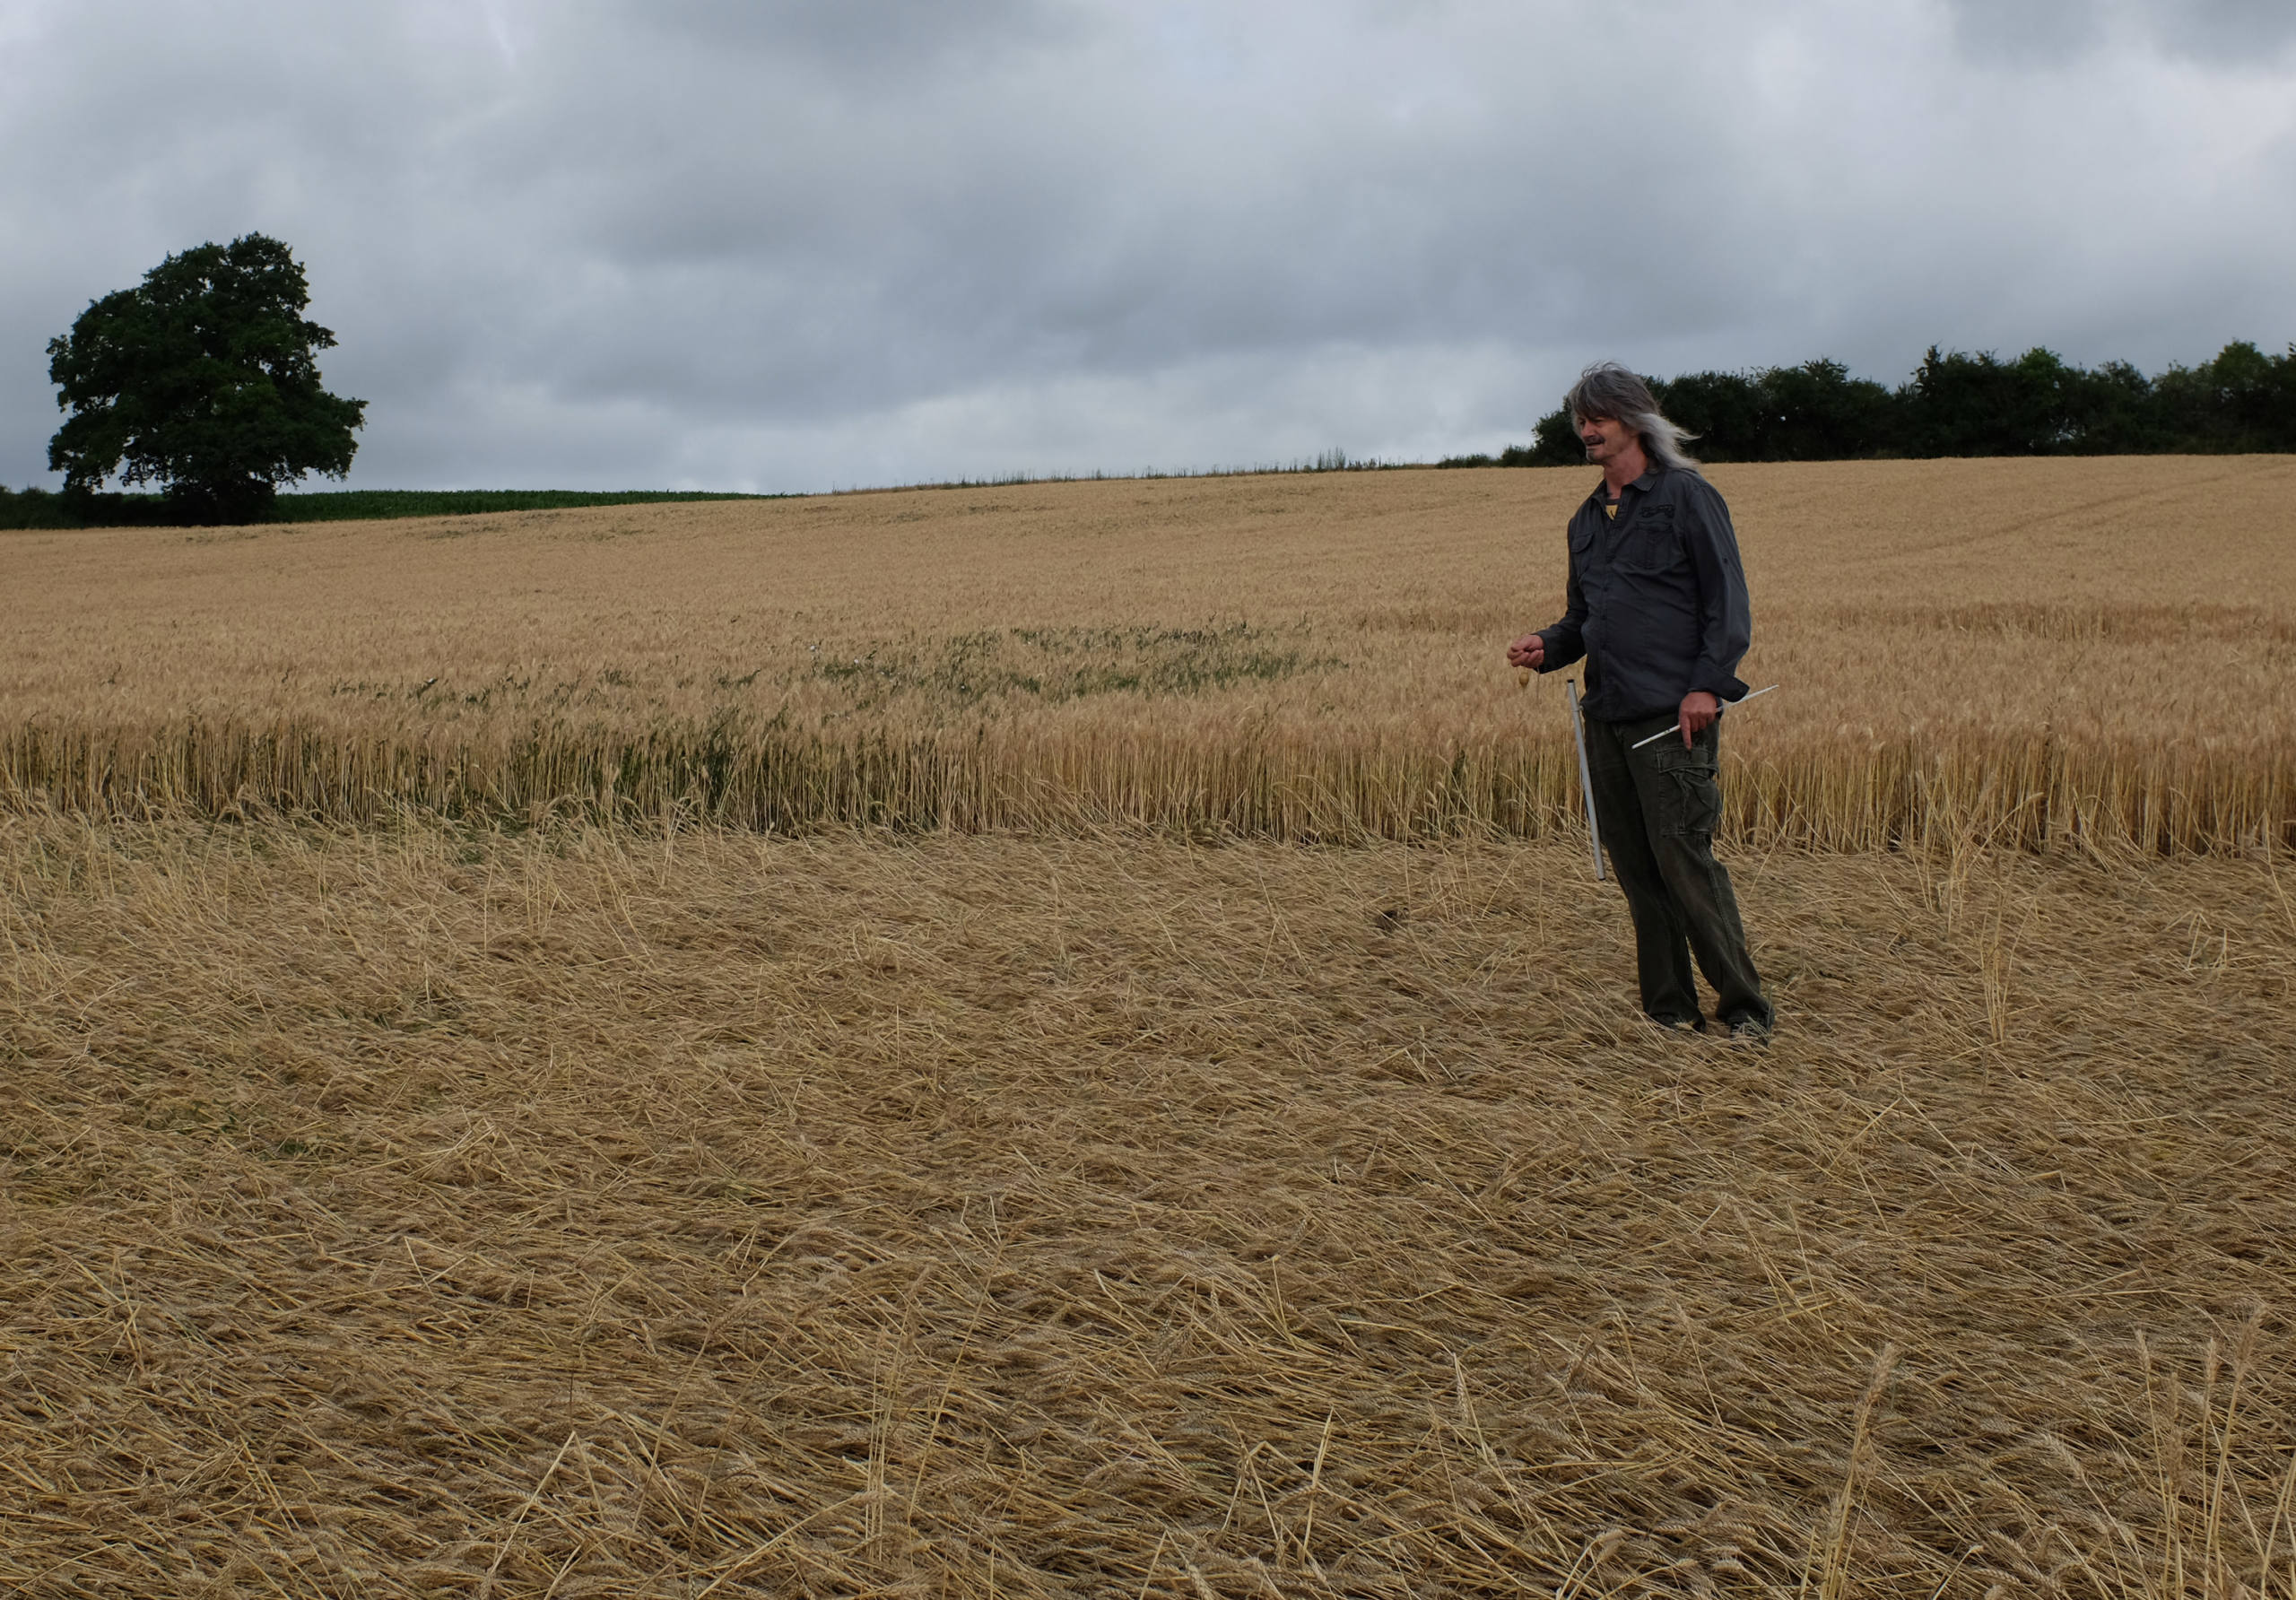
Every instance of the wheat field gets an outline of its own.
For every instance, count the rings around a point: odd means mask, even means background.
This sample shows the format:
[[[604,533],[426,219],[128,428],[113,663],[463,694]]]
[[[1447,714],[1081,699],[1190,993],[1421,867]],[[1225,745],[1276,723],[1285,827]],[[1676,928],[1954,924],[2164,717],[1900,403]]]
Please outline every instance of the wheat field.
[[[2233,1597],[2296,1596],[2296,1196],[2288,1137],[2296,904],[2274,862],[1780,852],[1736,863],[1783,1030],[1766,1052],[1657,1035],[1634,1023],[1625,918],[1570,840],[1332,848],[1114,839],[872,838],[561,826],[512,834],[426,824],[364,831],[53,817],[0,820],[1,1078],[0,1583],[28,1596],[1612,1596]]]
[[[1518,685],[1500,651],[1561,607],[1561,526],[1586,473],[1405,472],[996,487],[361,525],[0,536],[0,1588],[33,1596],[1446,1596],[2296,1600],[2296,870],[2290,866],[2296,460],[2259,457],[1723,468],[1756,598],[1750,681],[1782,688],[1726,725],[1727,857],[1781,1028],[1767,1049],[1659,1034],[1638,1021],[1624,909],[1588,872],[1559,684]]]
[[[1578,807],[1560,682],[1519,688],[1500,658],[1505,640],[1560,613],[1563,518],[1590,482],[1583,470],[1321,474],[944,489],[757,503],[614,508],[367,525],[13,535],[0,541],[12,626],[0,655],[0,787],[25,803],[122,815],[184,808],[367,822],[402,807],[459,816],[689,816],[780,830],[857,823],[965,831],[1140,826],[1182,834],[1332,840],[1550,831]],[[1726,835],[1758,846],[1884,847],[1963,838],[2027,847],[2235,851],[2296,840],[2296,459],[2250,457],[1788,465],[1713,469],[1735,513],[1755,600],[1755,644],[1743,675],[1781,690],[1729,725]]]

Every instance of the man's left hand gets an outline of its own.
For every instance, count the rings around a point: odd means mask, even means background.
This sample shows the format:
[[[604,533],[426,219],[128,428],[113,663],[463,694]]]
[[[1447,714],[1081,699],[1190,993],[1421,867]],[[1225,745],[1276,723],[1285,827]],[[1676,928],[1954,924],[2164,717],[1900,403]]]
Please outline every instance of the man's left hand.
[[[1691,747],[1699,735],[1718,719],[1721,709],[1718,697],[1704,691],[1693,691],[1684,696],[1679,712],[1683,742],[1686,749]]]

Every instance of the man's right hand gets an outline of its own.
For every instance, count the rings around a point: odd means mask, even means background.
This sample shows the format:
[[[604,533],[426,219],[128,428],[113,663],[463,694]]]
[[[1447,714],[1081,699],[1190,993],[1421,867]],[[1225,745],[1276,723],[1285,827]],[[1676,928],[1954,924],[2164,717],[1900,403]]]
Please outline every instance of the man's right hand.
[[[1518,638],[1509,647],[1508,657],[1509,664],[1515,667],[1543,671],[1544,647],[1543,636],[1535,631]]]

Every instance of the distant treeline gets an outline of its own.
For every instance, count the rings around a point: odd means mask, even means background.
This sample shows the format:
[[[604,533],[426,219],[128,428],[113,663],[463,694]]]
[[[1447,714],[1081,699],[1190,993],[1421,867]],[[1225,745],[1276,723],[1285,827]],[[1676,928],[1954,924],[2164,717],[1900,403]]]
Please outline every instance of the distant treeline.
[[[729,493],[673,491],[354,491],[279,494],[270,521],[286,523],[394,518],[650,503],[778,498]],[[0,487],[0,530],[168,525],[175,518],[167,497],[161,494],[109,493],[80,496],[30,487],[20,492]]]
[[[2197,367],[2172,366],[2152,378],[2121,361],[2083,370],[2039,347],[2012,361],[1931,348],[1909,380],[1894,389],[1851,376],[1841,363],[1822,358],[1796,367],[1690,374],[1669,380],[1648,379],[1665,415],[1698,436],[1692,452],[1702,460],[1725,463],[1900,457],[2184,453],[2296,452],[2296,345],[2274,357],[2239,341]],[[1571,418],[1560,408],[1537,422],[1532,444],[1441,461],[1442,466],[1578,465],[1586,458]]]
[[[1701,460],[1724,463],[1902,457],[2187,453],[2296,452],[2296,343],[2278,356],[2238,341],[2196,367],[2172,366],[2153,378],[2120,361],[2083,370],[2038,346],[2013,360],[1930,348],[1910,379],[1895,388],[1850,375],[1842,363],[1823,358],[1796,366],[1648,379],[1664,413],[1697,437],[1692,451]],[[304,522],[457,515],[659,502],[781,498],[723,492],[544,491],[353,491],[278,494],[271,521]],[[77,493],[0,488],[0,530],[168,525],[180,517],[165,494]],[[1441,467],[1580,465],[1585,457],[1572,419],[1560,408],[1537,422],[1531,444],[1440,460]],[[1313,461],[1249,471],[1375,471],[1401,464],[1352,459],[1334,449]]]

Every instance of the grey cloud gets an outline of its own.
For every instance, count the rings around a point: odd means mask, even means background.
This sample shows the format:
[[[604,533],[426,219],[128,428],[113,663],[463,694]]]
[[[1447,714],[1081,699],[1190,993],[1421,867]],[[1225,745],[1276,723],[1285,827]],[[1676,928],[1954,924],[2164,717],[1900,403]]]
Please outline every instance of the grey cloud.
[[[2117,34],[2167,56],[2219,66],[2272,64],[2296,46],[2296,8],[2283,0],[1946,0],[1958,39],[1971,57],[2012,66],[2059,65],[2078,61],[2106,47]]]
[[[0,122],[0,480],[34,480],[55,415],[38,349],[94,295],[128,284],[168,250],[258,228],[291,240],[310,271],[316,317],[343,336],[326,365],[331,387],[372,402],[354,482],[811,485],[990,473],[1253,463],[1320,450],[1431,454],[1518,439],[1587,358],[1615,353],[1654,371],[1832,356],[1893,378],[1933,340],[1970,347],[2053,343],[2074,359],[2194,360],[2231,335],[2284,340],[2292,161],[2247,126],[2269,126],[2278,79],[2129,53],[2126,18],[2083,56],[2048,56],[2048,30],[1974,67],[1933,0],[1626,3],[1601,13],[1490,1],[987,0],[946,5],[421,0],[387,8],[216,0],[198,27],[161,0],[45,0],[25,57]]]
[[[841,0],[827,5],[817,0],[657,0],[632,19],[639,27],[688,37],[713,49],[731,49],[752,56],[793,57],[859,79],[988,58],[1030,45],[1068,41],[1091,30],[1092,13],[1082,4],[1055,0]]]
[[[2017,65],[2062,61],[2078,57],[2100,46],[2107,35],[2105,12],[2096,0],[1949,0],[1956,30],[1963,48],[1973,56]]]
[[[2228,65],[2285,56],[2296,40],[2296,9],[2282,0],[2137,0],[2136,6],[2157,46],[2170,53],[2213,64]]]

